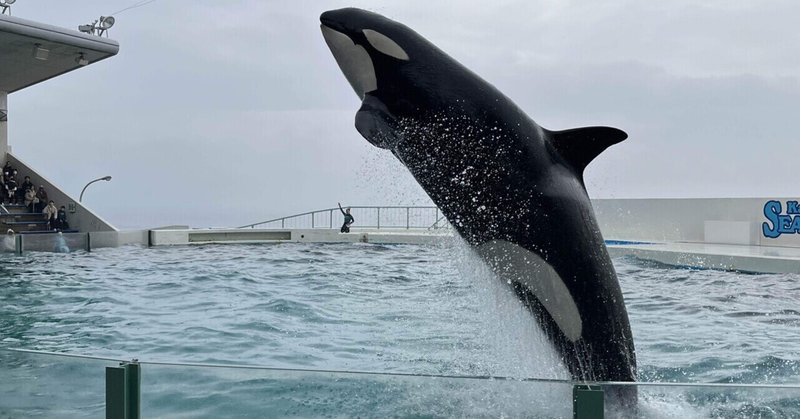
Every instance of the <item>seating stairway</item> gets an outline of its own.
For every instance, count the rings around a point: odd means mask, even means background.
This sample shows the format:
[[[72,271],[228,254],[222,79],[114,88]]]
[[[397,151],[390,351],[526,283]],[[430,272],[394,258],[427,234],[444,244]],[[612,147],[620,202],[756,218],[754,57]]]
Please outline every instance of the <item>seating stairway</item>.
[[[4,204],[3,207],[7,212],[0,210],[0,222],[4,232],[11,228],[15,233],[29,234],[44,233],[51,233],[55,232],[49,229],[43,213],[34,213],[28,212],[28,208],[21,204]],[[77,230],[66,230],[63,232],[77,232]]]

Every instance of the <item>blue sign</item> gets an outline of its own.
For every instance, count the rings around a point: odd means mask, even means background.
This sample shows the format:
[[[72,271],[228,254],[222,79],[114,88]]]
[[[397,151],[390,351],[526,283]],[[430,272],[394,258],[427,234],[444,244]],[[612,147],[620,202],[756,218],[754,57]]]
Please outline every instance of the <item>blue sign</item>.
[[[764,214],[768,221],[762,224],[763,236],[770,238],[776,238],[783,234],[800,234],[800,206],[797,201],[786,201],[786,212],[784,215],[781,202],[773,200],[766,202],[764,209]]]

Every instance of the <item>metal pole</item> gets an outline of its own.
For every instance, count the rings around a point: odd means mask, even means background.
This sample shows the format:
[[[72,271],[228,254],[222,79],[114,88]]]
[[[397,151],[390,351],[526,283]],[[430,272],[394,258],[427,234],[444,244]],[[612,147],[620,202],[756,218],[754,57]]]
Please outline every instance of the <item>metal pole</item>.
[[[311,214],[311,228],[314,229],[315,227],[314,218],[315,220],[315,214],[313,211]]]
[[[85,191],[88,187],[90,185],[94,183],[102,180],[107,181],[109,181],[113,178],[110,176],[105,176],[91,181],[85,185],[79,197],[79,202],[82,202],[82,197]]]
[[[332,229],[333,229],[333,224],[332,220],[333,214],[333,210],[330,210],[329,215],[329,219],[330,223],[329,228]]]
[[[140,395],[141,379],[141,372],[139,362],[134,360],[130,363],[124,362],[118,367],[106,367],[106,419],[139,419],[141,410],[141,399]]]
[[[407,230],[410,229],[410,208],[408,207],[406,207],[407,219],[406,228]]]
[[[438,207],[435,208],[434,229],[438,229],[438,219],[439,221],[438,212]]]
[[[128,399],[128,407],[127,411],[129,419],[139,419],[141,415],[141,399],[140,395],[141,379],[141,373],[140,364],[135,360],[131,363],[127,363],[125,364],[127,379],[127,385],[128,389],[127,393]]]
[[[377,229],[380,229],[380,207],[378,207],[377,210]]]

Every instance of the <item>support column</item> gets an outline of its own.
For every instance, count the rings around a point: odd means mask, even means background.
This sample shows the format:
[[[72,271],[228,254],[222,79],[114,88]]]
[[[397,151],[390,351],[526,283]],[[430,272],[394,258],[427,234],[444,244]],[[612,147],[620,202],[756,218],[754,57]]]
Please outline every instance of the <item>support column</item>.
[[[7,117],[8,110],[7,99],[7,92],[0,91],[0,167],[5,164],[6,157],[8,150],[8,140]]]

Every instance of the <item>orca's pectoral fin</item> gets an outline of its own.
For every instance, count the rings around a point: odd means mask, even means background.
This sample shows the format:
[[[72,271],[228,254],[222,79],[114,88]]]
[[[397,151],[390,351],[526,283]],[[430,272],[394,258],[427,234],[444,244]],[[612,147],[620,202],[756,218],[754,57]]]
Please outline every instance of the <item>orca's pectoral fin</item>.
[[[549,134],[551,143],[565,161],[575,169],[581,176],[585,168],[592,160],[610,146],[618,143],[626,139],[627,135],[624,131],[614,128],[613,127],[588,127],[578,128],[560,131],[550,131]]]
[[[358,112],[355,117],[355,126],[359,133],[368,141],[372,144],[380,148],[389,149],[393,149],[400,139],[397,129],[397,121],[389,112],[384,104],[378,99],[367,93]]]

